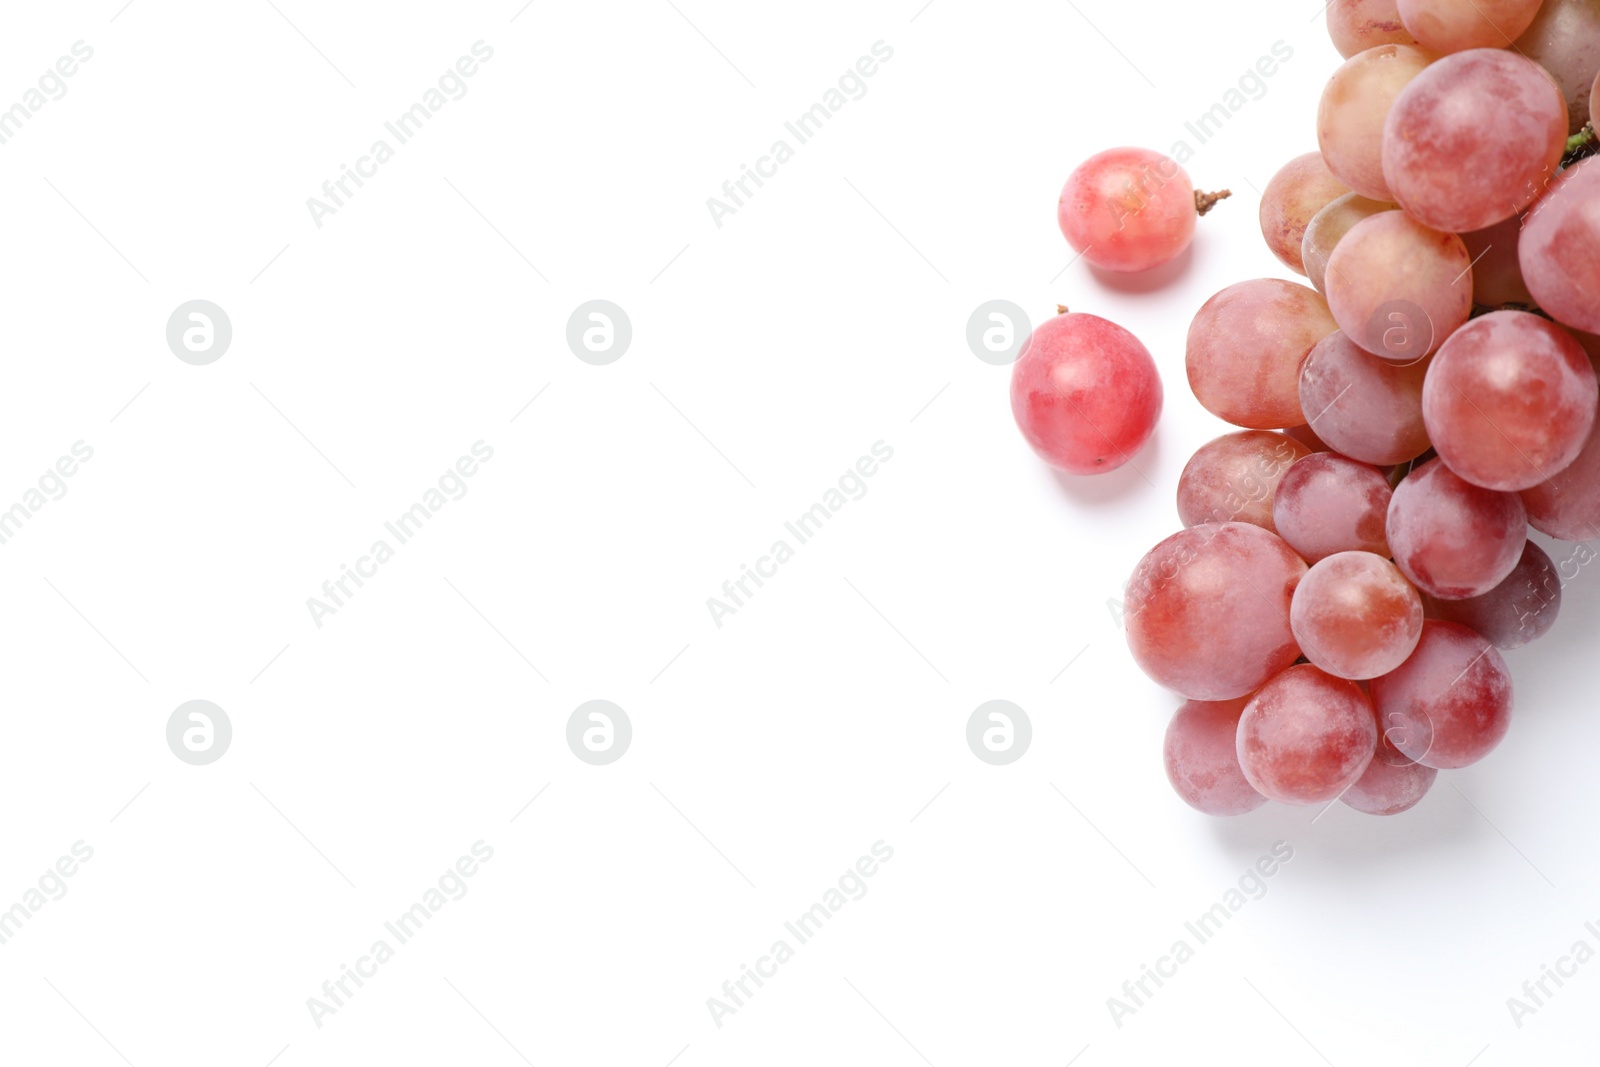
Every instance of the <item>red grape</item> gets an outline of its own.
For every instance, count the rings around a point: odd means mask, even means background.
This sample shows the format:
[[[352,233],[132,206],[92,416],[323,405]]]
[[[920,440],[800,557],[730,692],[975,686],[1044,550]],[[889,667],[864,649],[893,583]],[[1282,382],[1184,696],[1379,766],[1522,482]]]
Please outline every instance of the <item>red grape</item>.
[[[1310,152],[1292,159],[1279,170],[1268,183],[1260,204],[1259,221],[1264,238],[1275,256],[1292,270],[1303,275],[1307,273],[1302,261],[1302,248],[1305,231],[1312,218],[1333,200],[1349,192],[1349,188],[1329,171],[1319,152]]]
[[[1334,677],[1307,663],[1288,668],[1263,686],[1247,704],[1240,721],[1237,744],[1240,765],[1249,784],[1270,799],[1292,804],[1319,804],[1333,799],[1359,779],[1374,756],[1377,734],[1371,702],[1356,683]]]
[[[1279,279],[1258,279],[1230,285],[1210,298],[1196,315],[1187,334],[1186,361],[1189,384],[1200,403],[1218,417],[1242,427],[1267,429],[1306,424],[1298,396],[1299,367],[1312,346],[1337,328],[1322,297],[1306,286]]]
[[[1423,607],[1417,592],[1391,561],[1367,551],[1338,552],[1314,564],[1296,588],[1291,605],[1291,626],[1295,639],[1310,662],[1333,676],[1350,679],[1367,679],[1383,675],[1401,664],[1413,650],[1422,631]]]
[[[1513,703],[1511,677],[1502,656],[1486,639],[1466,626],[1439,620],[1426,620],[1416,649],[1401,667],[1369,683],[1371,698],[1386,737],[1408,758],[1437,769],[1460,768],[1479,761],[1498,745],[1508,730]]]
[[[1485,489],[1464,481],[1436,458],[1413,470],[1394,490],[1386,523],[1387,541],[1402,572],[1422,590],[1442,599],[1461,599],[1486,593],[1505,578],[1517,564],[1525,540],[1526,516],[1521,500],[1516,494]]]
[[[1411,362],[1437,349],[1451,332],[1469,320],[1472,305],[1471,262],[1458,235],[1427,228],[1401,210],[1376,214],[1354,225],[1333,250],[1325,277],[1329,306],[1339,327],[1350,339],[1371,353],[1399,362]]]
[[[1299,394],[1302,407],[1317,434],[1334,449],[1353,459],[1385,467],[1415,459],[1430,447],[1422,412],[1422,393],[1429,360],[1406,364],[1385,360],[1362,349],[1340,331],[1327,336],[1312,349],[1301,368]]]
[[[1398,751],[1383,731],[1380,724],[1374,758],[1361,778],[1342,795],[1341,800],[1347,805],[1366,814],[1385,816],[1398,814],[1415,806],[1430,789],[1438,774],[1437,769],[1416,763]]]
[[[1530,525],[1546,534],[1565,541],[1586,541],[1600,536],[1600,421],[1574,461],[1547,480],[1521,493]]]
[[[1525,545],[1518,564],[1505,579],[1484,595],[1458,600],[1441,600],[1424,595],[1425,616],[1467,625],[1502,650],[1519,648],[1539,638],[1552,627],[1560,611],[1562,582],[1556,567],[1544,551],[1530,540]]]
[[[1552,76],[1566,98],[1569,114],[1568,134],[1575,134],[1590,120],[1589,97],[1592,83],[1600,69],[1600,4],[1593,0],[1545,0],[1532,24],[1514,43],[1515,50],[1538,64]]]
[[[1385,201],[1393,199],[1384,177],[1382,158],[1384,124],[1392,104],[1405,86],[1436,57],[1416,46],[1385,44],[1364,50],[1346,61],[1334,74],[1323,91],[1317,117],[1319,147],[1330,170],[1355,191],[1370,199]]]
[[[1134,272],[1153,268],[1178,256],[1191,243],[1197,218],[1194,190],[1188,176],[1173,159],[1152,150],[1122,146],[1100,152],[1079,165],[1068,178],[1058,201],[1058,224],[1071,246],[1093,265],[1109,271]]]
[[[1294,462],[1311,452],[1306,446],[1282,434],[1263,430],[1245,430],[1223,435],[1202,446],[1194,454],[1179,477],[1176,507],[1185,528],[1208,522],[1244,521],[1274,531],[1273,504],[1275,487]]]
[[[1331,38],[1340,55],[1348,59],[1358,53],[1382,44],[1416,44],[1415,40],[1402,23],[1398,12],[1396,0],[1331,0],[1326,9],[1327,27]]]
[[[1398,12],[1405,27],[1423,48],[1439,54],[1454,53],[1469,49],[1503,48],[1528,28],[1540,6],[1540,0],[1398,0]]]
[[[1312,564],[1336,553],[1357,550],[1389,557],[1385,526],[1392,491],[1386,478],[1376,466],[1361,463],[1334,452],[1317,453],[1295,462],[1278,483],[1272,499],[1273,528],[1303,559]]]
[[[1166,731],[1163,756],[1167,776],[1179,796],[1192,807],[1208,815],[1229,816],[1244,814],[1265,804],[1268,800],[1250,785],[1240,767],[1237,752],[1238,723],[1248,698],[1242,697],[1226,701],[1187,701],[1177,710]]]
[[[1519,243],[1519,260],[1525,282],[1541,308],[1559,322],[1588,333],[1600,332],[1600,159],[1591,157],[1566,170],[1528,215]]]

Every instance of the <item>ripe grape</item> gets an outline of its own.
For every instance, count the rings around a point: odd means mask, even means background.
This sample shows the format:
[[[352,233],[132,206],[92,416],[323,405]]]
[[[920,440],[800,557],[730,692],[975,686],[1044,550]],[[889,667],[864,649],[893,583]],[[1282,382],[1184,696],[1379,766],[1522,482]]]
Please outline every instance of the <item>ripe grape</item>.
[[[1474,630],[1502,650],[1519,648],[1539,638],[1552,627],[1560,611],[1562,583],[1557,569],[1545,552],[1530,540],[1525,545],[1518,563],[1507,578],[1483,595],[1460,600],[1440,600],[1424,595],[1424,612],[1427,617],[1459,623]]]
[[[1309,564],[1337,553],[1357,550],[1389,557],[1384,528],[1392,490],[1380,469],[1333,452],[1323,452],[1296,461],[1278,483],[1271,504],[1275,531]]]
[[[1331,675],[1351,679],[1370,679],[1395,669],[1411,654],[1421,633],[1424,609],[1419,595],[1394,564],[1380,555],[1364,551],[1344,551],[1314,563],[1296,588],[1291,605],[1291,629],[1307,660]]]
[[[1319,437],[1308,424],[1292,427],[1283,428],[1280,432],[1305,446],[1312,452],[1323,452],[1330,451],[1331,447]]]
[[[1532,24],[1514,43],[1515,50],[1541,66],[1551,75],[1565,96],[1569,112],[1568,134],[1576,134],[1591,117],[1589,102],[1591,86],[1600,68],[1600,4],[1593,0],[1545,0]]]
[[[1407,364],[1391,362],[1361,349],[1340,330],[1315,345],[1301,367],[1299,394],[1302,408],[1316,433],[1338,452],[1359,461],[1386,466],[1405,462],[1427,451],[1429,443],[1422,413],[1422,393],[1429,359]]]
[[[1565,171],[1529,214],[1520,240],[1519,255],[1523,278],[1540,307],[1559,322],[1588,333],[1600,333],[1600,157],[1588,158]]]
[[[1307,565],[1276,535],[1246,522],[1206,523],[1180,532],[1161,542],[1141,560],[1127,586],[1124,623],[1131,652],[1142,669],[1154,681],[1191,699],[1224,700],[1244,696],[1293,663],[1300,653],[1290,630],[1288,612],[1294,588]]]
[[[1385,735],[1404,756],[1436,769],[1460,768],[1479,761],[1500,743],[1508,729],[1513,705],[1511,677],[1501,654],[1479,634],[1465,626],[1440,620],[1426,620],[1416,650],[1399,668],[1370,682],[1370,696]]]
[[[1415,806],[1430,789],[1438,774],[1437,769],[1418,764],[1404,756],[1388,739],[1380,725],[1374,758],[1360,779],[1342,795],[1341,800],[1347,805],[1366,814],[1385,816],[1398,814]]]
[[[1358,194],[1371,199],[1385,201],[1393,199],[1384,176],[1382,157],[1384,124],[1392,104],[1408,82],[1422,72],[1435,57],[1415,46],[1388,44],[1370,48],[1347,60],[1334,74],[1322,93],[1318,111],[1318,145],[1330,170]]]
[[[1013,369],[1010,400],[1019,429],[1038,455],[1050,464],[1077,475],[1109,472],[1127,462],[1150,437],[1162,408],[1163,392],[1158,370],[1147,349],[1127,330],[1095,315],[1068,312],[1043,323],[1033,331]]]
[[[1485,489],[1464,481],[1437,458],[1413,470],[1393,491],[1386,527],[1387,538],[1396,562],[1407,578],[1424,591],[1442,599],[1461,599],[1486,593],[1505,578],[1517,564],[1525,538],[1526,515],[1519,495]]]
[[[1523,280],[1518,252],[1524,216],[1513,215],[1487,228],[1460,234],[1472,264],[1473,300],[1477,304],[1489,307],[1499,307],[1508,303],[1535,304],[1534,299]]]
[[[1239,761],[1247,781],[1267,798],[1291,804],[1316,804],[1331,801],[1361,777],[1374,756],[1377,734],[1372,706],[1366,694],[1353,682],[1335,677],[1308,663],[1285,669],[1260,689],[1246,706],[1240,720],[1237,742]]]
[[[1312,346],[1338,327],[1321,296],[1308,287],[1280,279],[1258,279],[1230,285],[1207,301],[1194,318],[1187,335],[1186,361],[1189,384],[1200,403],[1219,418],[1243,427],[1265,429],[1306,424],[1297,392],[1300,365]]]
[[[1394,100],[1385,125],[1382,150],[1383,173],[1394,200],[1417,221],[1435,230],[1461,232],[1481,229],[1512,216],[1531,203],[1558,166],[1565,148],[1567,120],[1565,101],[1550,76],[1529,59],[1499,48],[1478,48],[1441,58],[1415,77]]]
[[[1263,430],[1246,430],[1223,435],[1202,446],[1193,455],[1180,475],[1177,491],[1177,510],[1185,528],[1208,522],[1246,521],[1274,532],[1274,491],[1286,472],[1300,458],[1311,453],[1308,447],[1282,434]]]
[[[1594,428],[1600,384],[1583,348],[1565,331],[1537,315],[1518,311],[1499,311],[1479,317],[1452,334],[1434,358],[1423,390],[1423,414],[1431,441],[1444,463],[1465,480],[1488,489],[1515,491],[1534,487],[1573,462]]]
[[[1301,259],[1307,275],[1317,290],[1326,296],[1325,275],[1328,259],[1337,244],[1355,224],[1379,212],[1396,210],[1396,204],[1372,200],[1355,193],[1348,193],[1332,201],[1315,215],[1307,226],[1302,242]]]
[[[1332,0],[1326,10],[1327,28],[1334,44],[1341,56],[1348,59],[1360,52],[1382,44],[1416,44],[1415,40],[1402,24],[1397,8],[1396,0]]]
[[[1270,180],[1262,197],[1259,212],[1261,230],[1269,247],[1281,262],[1301,275],[1307,273],[1302,261],[1302,248],[1305,231],[1312,217],[1333,200],[1349,192],[1349,188],[1329,171],[1319,152],[1310,152],[1290,160]]]
[[[1333,249],[1325,279],[1330,309],[1341,330],[1355,343],[1377,356],[1407,363],[1436,350],[1448,335],[1469,319],[1472,304],[1471,263],[1459,236],[1427,228],[1402,211],[1379,213],[1356,224]]]
[[[1071,247],[1096,267],[1115,272],[1137,272],[1168,262],[1185,250],[1193,238],[1197,217],[1194,190],[1186,173],[1173,159],[1152,150],[1122,146],[1100,152],[1079,165],[1068,178],[1058,201],[1058,222]]]
[[[1540,0],[1398,0],[1399,15],[1405,27],[1422,47],[1438,54],[1454,53],[1469,49],[1504,48],[1529,27],[1540,6]]]
[[[1178,708],[1166,731],[1163,752],[1165,769],[1169,780],[1180,797],[1193,808],[1210,815],[1229,816],[1244,814],[1265,804],[1268,800],[1250,785],[1240,768],[1237,752],[1238,723],[1248,698],[1241,697],[1225,701],[1187,701]]]
[[[1600,536],[1600,420],[1576,458],[1563,470],[1520,494],[1526,508],[1529,523],[1536,529],[1552,537],[1567,541],[1586,541]]]

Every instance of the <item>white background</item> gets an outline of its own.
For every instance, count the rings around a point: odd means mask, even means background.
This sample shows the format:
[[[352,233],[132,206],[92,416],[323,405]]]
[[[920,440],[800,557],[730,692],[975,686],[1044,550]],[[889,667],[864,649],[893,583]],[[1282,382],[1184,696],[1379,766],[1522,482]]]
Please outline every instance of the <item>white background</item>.
[[[1160,772],[1160,734],[1177,701],[1138,674],[1108,605],[1142,552],[1177,527],[1171,496],[1186,455],[1222,428],[1187,393],[1181,343],[1193,310],[1224,284],[1282,271],[1256,230],[1257,193],[1284,160],[1314,147],[1315,99],[1337,61],[1314,4],[820,3],[784,7],[697,0],[311,4],[302,0],[8,5],[0,38],[0,107],[13,103],[79,39],[95,56],[0,152],[6,385],[0,392],[0,508],[13,504],[79,439],[95,454],[0,552],[6,654],[0,908],[11,906],[79,839],[95,854],[0,952],[0,1062],[23,1064],[793,1064],[1522,1063],[1593,1056],[1600,964],[1588,965],[1519,1029],[1505,1003],[1597,920],[1592,652],[1600,579],[1579,573],[1553,636],[1509,657],[1519,689],[1513,733],[1482,766],[1446,775],[1417,810],[1396,819],[1275,807],[1217,822],[1178,803]],[[1133,467],[1091,481],[1056,477],[1027,451],[1008,413],[1007,371],[976,360],[963,339],[969,313],[998,297],[1044,317],[1058,301],[1123,322],[1156,354],[1168,391],[1160,434]],[[1196,186],[1234,189],[1175,267],[1114,284],[1072,260],[1053,218],[1060,182],[1092,151],[1129,142],[1168,151],[1184,138]],[[305,603],[480,439],[495,450],[468,487],[319,629]],[[880,439],[895,451],[867,488],[720,629],[705,605]],[[495,56],[343,209],[316,228],[305,205],[481,39]],[[881,40],[894,58],[721,229],[704,204]],[[895,854],[814,940],[719,1028],[706,1005],[880,839]],[[1115,1025],[1106,1003],[1281,840],[1295,857],[1136,1014]],[[314,1023],[306,1005],[480,839],[495,857],[337,1013]],[[992,768],[966,748],[967,716],[994,697],[1026,708],[1035,736],[1021,761]],[[612,366],[580,363],[563,340],[572,309],[598,297],[627,309],[635,339]],[[173,308],[200,297],[228,311],[233,347],[205,368],[174,359],[163,334]],[[633,746],[612,766],[580,763],[564,742],[570,712],[597,697],[627,709]],[[235,733],[221,761],[193,768],[166,748],[167,716],[191,698],[219,703]],[[1295,54],[1208,145],[1184,131],[1281,39]]]

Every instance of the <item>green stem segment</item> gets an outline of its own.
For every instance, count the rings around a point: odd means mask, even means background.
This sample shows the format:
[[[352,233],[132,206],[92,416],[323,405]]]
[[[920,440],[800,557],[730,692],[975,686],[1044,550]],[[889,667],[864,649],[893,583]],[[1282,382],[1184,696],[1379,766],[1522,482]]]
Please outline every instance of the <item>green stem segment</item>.
[[[1600,152],[1600,140],[1591,121],[1578,133],[1569,137],[1566,143],[1562,164],[1568,166],[1581,159]]]

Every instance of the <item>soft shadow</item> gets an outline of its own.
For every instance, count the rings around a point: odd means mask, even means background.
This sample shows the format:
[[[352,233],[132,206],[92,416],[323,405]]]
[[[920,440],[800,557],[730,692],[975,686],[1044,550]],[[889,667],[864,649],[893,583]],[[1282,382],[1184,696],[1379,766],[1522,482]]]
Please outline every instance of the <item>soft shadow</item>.
[[[1169,262],[1149,270],[1129,273],[1109,271],[1090,265],[1090,274],[1104,287],[1120,293],[1141,294],[1163,289],[1176,283],[1188,274],[1193,264],[1194,256],[1194,245],[1192,241],[1182,253]]]
[[[1077,504],[1096,506],[1109,505],[1154,488],[1153,481],[1147,473],[1156,470],[1159,464],[1161,430],[1159,423],[1149,439],[1123,466],[1104,474],[1092,475],[1075,475],[1052,467],[1048,468],[1062,494]]]
[[[1370,865],[1385,866],[1397,857],[1411,857],[1453,847],[1463,835],[1481,832],[1484,823],[1470,805],[1451,786],[1451,771],[1442,771],[1418,806],[1394,816],[1369,816],[1337,801],[1321,816],[1322,806],[1309,807],[1269,804],[1244,816],[1211,820],[1213,835],[1231,857],[1244,864],[1259,856],[1265,843],[1282,840],[1295,847],[1313,847],[1333,873],[1329,880],[1341,880],[1341,873],[1358,879],[1366,877],[1363,867]]]

